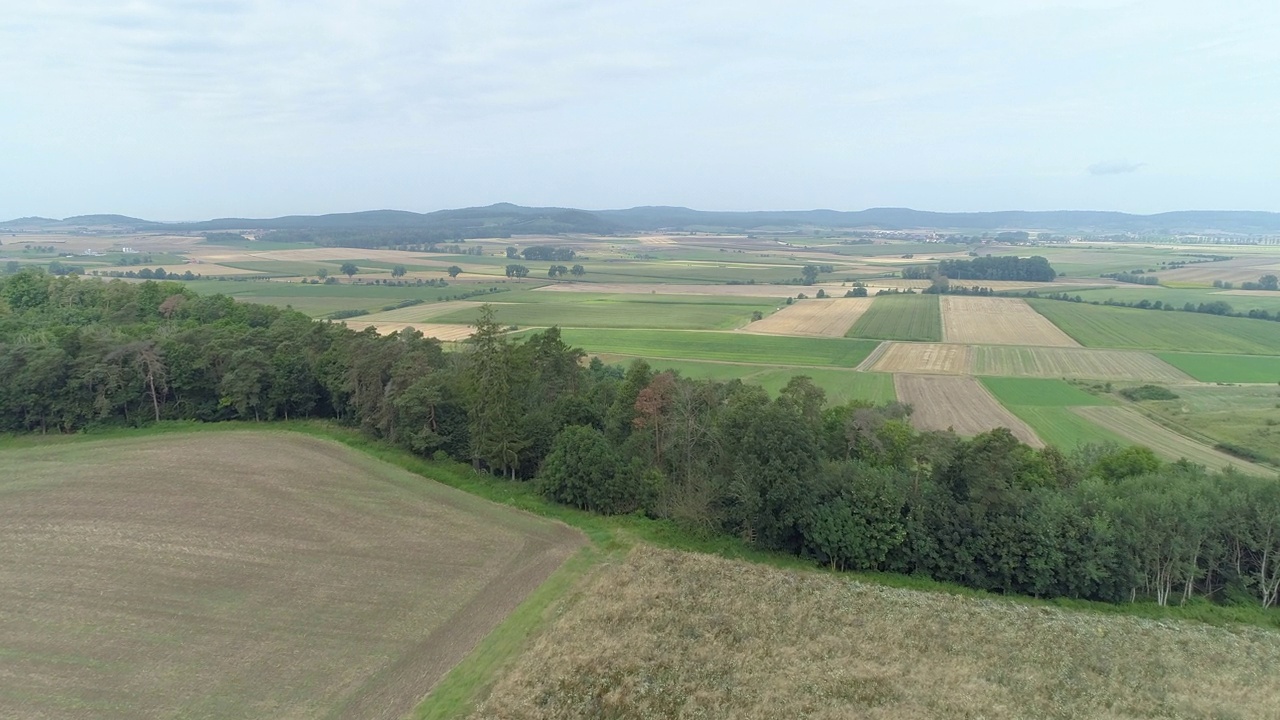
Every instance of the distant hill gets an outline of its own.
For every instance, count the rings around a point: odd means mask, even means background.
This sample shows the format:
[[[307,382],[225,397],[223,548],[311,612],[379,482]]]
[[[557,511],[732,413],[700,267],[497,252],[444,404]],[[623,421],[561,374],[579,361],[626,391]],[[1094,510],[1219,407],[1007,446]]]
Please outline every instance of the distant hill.
[[[161,223],[119,215],[82,215],[59,220],[31,217],[0,223],[0,230],[71,230],[79,228],[108,228],[130,231],[158,231],[285,230],[330,233],[378,232],[383,234],[418,233],[444,238],[569,233],[609,234],[622,232],[703,230],[736,231],[790,230],[817,228],[975,232],[1009,230],[1035,230],[1053,232],[1171,234],[1201,233],[1280,234],[1280,213],[1245,211],[1182,211],[1148,215],[1095,211],[1014,211],[945,213],[899,208],[875,208],[859,211],[825,210],[728,212],[695,210],[682,207],[653,206],[597,211],[552,207],[527,207],[501,202],[495,205],[419,213],[396,210],[381,210],[308,216],[298,215],[273,218],[222,218],[199,222]]]

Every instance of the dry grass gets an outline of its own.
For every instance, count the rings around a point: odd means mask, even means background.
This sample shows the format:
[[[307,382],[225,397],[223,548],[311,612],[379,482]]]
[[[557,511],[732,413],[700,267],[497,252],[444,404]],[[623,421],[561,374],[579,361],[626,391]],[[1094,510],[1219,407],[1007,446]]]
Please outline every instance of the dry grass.
[[[1148,447],[1163,458],[1172,461],[1184,458],[1212,469],[1222,469],[1231,466],[1244,472],[1266,476],[1277,476],[1277,471],[1233,457],[1182,435],[1159,424],[1131,408],[1112,406],[1073,407],[1072,410],[1090,421],[1135,443]]]
[[[912,425],[922,430],[941,430],[952,429],[960,435],[969,436],[1000,427],[1009,428],[1021,441],[1036,447],[1044,447],[1043,443],[1032,429],[1008,410],[975,378],[967,376],[945,376],[901,374],[894,377],[895,390],[899,401],[910,404],[914,409],[911,419]]]
[[[744,331],[768,334],[830,337],[843,337],[870,306],[874,298],[845,298],[825,300],[814,299],[797,302],[761,320],[747,325]]]
[[[641,547],[620,563],[601,569],[503,677],[472,718],[520,720],[563,718],[802,718],[813,719],[982,718],[998,720],[1021,718],[1274,718],[1280,703],[1280,634],[1252,628],[1233,629],[1083,613],[864,584],[814,572],[788,571],[707,556]]]
[[[944,341],[951,343],[1066,347],[1080,347],[1078,343],[1021,299],[951,295],[940,295]]]
[[[609,283],[587,282],[562,282],[539,287],[536,291],[547,292],[587,293],[643,295],[702,295],[711,296],[776,298],[794,297],[802,293],[812,296],[818,288],[824,288],[830,293],[835,293],[839,286],[830,284],[809,286],[797,285],[750,284],[736,285],[659,283]]]
[[[40,445],[0,452],[0,718],[172,718],[176,717],[335,718],[400,718],[582,542],[579,533],[428,481],[334,443],[292,434],[231,431]]]
[[[973,348],[963,345],[931,343],[906,343],[890,342],[877,349],[878,358],[870,368],[871,371],[897,373],[951,374],[969,374]]]
[[[478,310],[484,303],[464,301],[446,301],[420,304],[388,311],[379,312],[359,317],[363,321],[378,323],[389,322],[420,322],[461,310]]]

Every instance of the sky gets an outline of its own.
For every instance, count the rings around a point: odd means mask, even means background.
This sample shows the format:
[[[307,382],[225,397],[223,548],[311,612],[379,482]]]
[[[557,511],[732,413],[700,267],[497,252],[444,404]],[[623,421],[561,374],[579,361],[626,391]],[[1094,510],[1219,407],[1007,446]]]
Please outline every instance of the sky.
[[[507,202],[597,209],[666,204],[718,210],[902,207],[942,211],[1090,209],[1145,213],[1184,209],[1280,209],[1280,4],[1270,1],[822,0],[488,0],[167,0],[15,2],[0,15],[0,218],[117,213],[157,220],[279,216],[389,208],[419,211]]]

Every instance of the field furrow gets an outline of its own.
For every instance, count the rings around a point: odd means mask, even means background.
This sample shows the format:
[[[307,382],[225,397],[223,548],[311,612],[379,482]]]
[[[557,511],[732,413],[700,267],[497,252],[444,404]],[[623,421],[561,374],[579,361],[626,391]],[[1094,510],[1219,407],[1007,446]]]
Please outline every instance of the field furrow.
[[[944,342],[986,345],[1001,345],[1079,347],[1077,342],[1021,299],[1011,298],[944,295],[940,298]]]
[[[1236,458],[1172,431],[1130,408],[1114,406],[1092,406],[1071,408],[1078,414],[1109,431],[1121,436],[1134,443],[1148,447],[1163,458],[1173,461],[1183,458],[1215,470],[1233,467],[1241,471],[1266,476],[1275,476],[1278,471]]]
[[[910,404],[914,410],[911,416],[911,423],[920,430],[952,430],[961,435],[970,436],[1004,426],[1023,442],[1036,447],[1043,447],[1044,443],[1029,426],[1000,404],[995,398],[976,378],[968,377],[902,374],[895,376],[895,391],[900,402]]]

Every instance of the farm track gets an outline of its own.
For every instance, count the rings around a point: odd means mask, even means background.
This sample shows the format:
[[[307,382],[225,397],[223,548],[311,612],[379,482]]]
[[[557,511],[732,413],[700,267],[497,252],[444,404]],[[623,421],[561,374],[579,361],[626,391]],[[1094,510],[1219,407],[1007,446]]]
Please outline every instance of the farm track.
[[[943,342],[979,345],[1008,345],[1064,347],[1081,347],[1077,342],[1021,299],[951,295],[943,295],[939,298],[941,306]]]
[[[1006,427],[1020,440],[1034,447],[1044,447],[1044,444],[1031,427],[1010,412],[975,378],[967,376],[946,376],[902,374],[893,376],[898,401],[912,405],[914,410],[911,416],[911,423],[920,430],[953,430],[963,436],[971,436],[999,427]]]
[[[1276,470],[1235,458],[1165,427],[1131,408],[1110,406],[1072,407],[1073,412],[1106,429],[1137,444],[1146,446],[1165,459],[1171,461],[1184,458],[1217,471],[1232,466],[1244,472],[1265,476],[1277,476]]]

